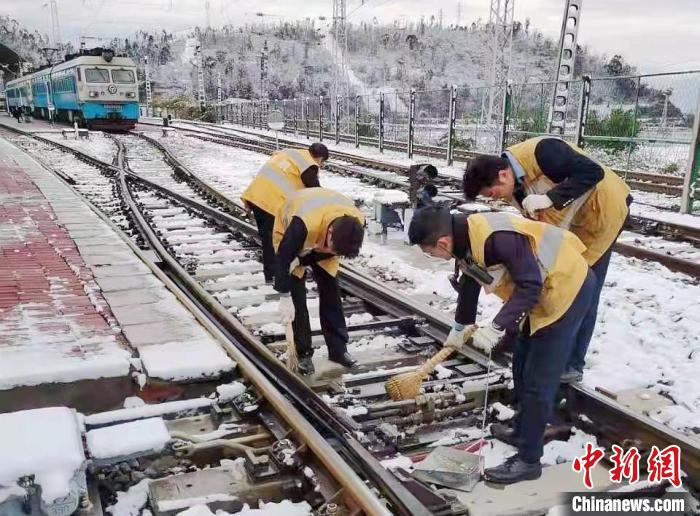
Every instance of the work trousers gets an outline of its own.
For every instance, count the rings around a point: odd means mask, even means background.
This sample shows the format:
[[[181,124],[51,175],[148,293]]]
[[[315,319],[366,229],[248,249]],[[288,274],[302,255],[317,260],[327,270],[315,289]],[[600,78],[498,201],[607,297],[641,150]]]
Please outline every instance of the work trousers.
[[[556,322],[539,330],[530,336],[528,324],[516,339],[513,363],[514,388],[518,395],[518,414],[514,428],[518,438],[519,454],[525,462],[538,462],[543,452],[543,441],[545,426],[551,415],[557,390],[577,335],[590,306],[597,284],[594,271],[590,270],[576,298],[565,314]]]
[[[610,261],[612,252],[612,245],[591,268],[596,277],[596,283],[589,309],[585,316],[578,333],[567,365],[567,369],[574,369],[582,373],[585,363],[585,358],[594,330],[597,318],[598,307],[602,289],[604,284]]]
[[[263,271],[266,282],[270,283],[274,280],[275,270],[275,251],[273,245],[273,232],[275,217],[271,214],[251,203],[248,203],[253,213],[262,243]]]
[[[348,335],[337,278],[332,276],[318,264],[312,263],[311,267],[317,286],[319,297],[319,308],[321,328],[330,357],[338,357],[347,351]],[[294,337],[297,353],[301,357],[313,355],[312,338],[308,310],[306,300],[306,272],[302,278],[291,275],[291,294],[295,309],[295,318],[293,323]]]

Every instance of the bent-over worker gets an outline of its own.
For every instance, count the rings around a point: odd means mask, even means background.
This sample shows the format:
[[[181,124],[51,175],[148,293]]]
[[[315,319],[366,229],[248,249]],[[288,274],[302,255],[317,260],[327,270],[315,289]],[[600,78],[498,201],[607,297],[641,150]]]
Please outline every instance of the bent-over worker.
[[[416,211],[409,227],[409,242],[434,257],[457,260],[466,280],[461,281],[454,326],[444,344],[459,349],[464,345],[466,324],[471,324],[475,318],[480,284],[487,293],[494,293],[505,302],[492,321],[480,322],[472,338],[472,345],[489,354],[507,333],[516,337],[513,367],[515,389],[518,393],[518,414],[514,427],[517,454],[507,459],[504,464],[485,470],[485,476],[491,481],[506,484],[540,477],[544,430],[552,410],[561,375],[569,358],[575,335],[579,332],[596,287],[596,279],[583,256],[585,247],[575,235],[554,226],[503,213],[453,214],[448,209],[428,207]]]
[[[572,231],[587,246],[583,254],[596,276],[597,283],[590,309],[576,337],[576,342],[561,381],[567,383],[582,380],[586,355],[596,322],[598,303],[607,272],[613,247],[627,217],[632,199],[628,186],[613,170],[600,164],[588,156],[578,147],[558,138],[545,136],[532,138],[507,148],[502,156],[480,156],[471,163],[462,179],[466,199],[473,199],[479,194],[496,199],[503,199],[517,208],[527,217]]]
[[[356,362],[347,351],[348,336],[337,277],[341,256],[354,257],[359,253],[364,237],[364,217],[352,200],[332,190],[323,188],[308,188],[292,194],[276,215],[274,227],[274,244],[277,254],[274,289],[281,294],[280,311],[284,323],[293,321],[294,339],[299,360],[299,372],[305,375],[313,374],[311,331],[306,300],[306,266],[310,266],[318,288],[321,329],[328,349],[328,359],[349,368],[354,366]]]
[[[285,149],[275,152],[272,156],[261,168],[253,180],[240,197],[253,213],[262,243],[263,261],[263,270],[266,282],[272,283],[275,272],[275,254],[272,241],[272,236],[276,213],[291,194],[300,189],[320,186],[318,176],[319,169],[330,156],[327,147],[320,143],[313,143],[306,149]]]

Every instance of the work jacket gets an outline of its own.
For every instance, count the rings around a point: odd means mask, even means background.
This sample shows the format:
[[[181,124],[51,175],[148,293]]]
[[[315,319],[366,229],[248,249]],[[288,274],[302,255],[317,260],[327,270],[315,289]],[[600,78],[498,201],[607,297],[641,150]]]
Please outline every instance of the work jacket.
[[[241,197],[244,202],[253,204],[271,215],[275,215],[281,206],[291,194],[305,187],[302,177],[303,173],[312,166],[317,167],[316,163],[308,150],[300,149],[285,149],[275,152],[272,156],[263,166],[243,193]]]
[[[587,275],[589,267],[583,256],[586,247],[574,234],[555,226],[504,213],[484,213],[471,215],[467,219],[469,243],[472,256],[475,262],[490,274],[492,280],[489,285],[465,269],[461,270],[471,276],[482,286],[487,293],[494,293],[504,301],[508,301],[513,294],[515,285],[503,263],[487,266],[485,262],[484,249],[487,240],[492,233],[499,231],[509,231],[518,233],[527,237],[537,261],[542,278],[543,288],[537,303],[528,314],[531,334],[559,320],[568,310],[578,293]]]
[[[317,188],[306,188],[295,193],[282,205],[275,218],[273,233],[273,243],[276,253],[287,229],[295,217],[302,221],[306,229],[306,237],[299,256],[303,256],[315,250],[325,247],[329,227],[335,219],[346,215],[354,217],[363,225],[365,221],[364,217],[352,200],[337,192],[329,189],[319,187]],[[321,267],[332,276],[336,277],[339,267],[339,256],[331,256],[317,262]],[[298,265],[291,273],[298,277],[302,277],[304,273],[304,267]]]
[[[600,165],[604,172],[603,178],[592,188],[579,197],[569,200],[561,210],[553,206],[537,213],[537,220],[550,223],[575,233],[587,248],[583,255],[591,266],[595,264],[614,242],[621,230],[629,211],[627,201],[630,191],[625,182],[608,167]],[[545,194],[557,186],[541,169],[535,156],[536,145],[547,136],[532,138],[507,148],[506,156],[515,159],[524,175],[521,181],[526,195],[537,194]],[[564,142],[579,154],[585,155],[581,149],[574,145]],[[521,204],[514,200],[513,205],[523,212]]]

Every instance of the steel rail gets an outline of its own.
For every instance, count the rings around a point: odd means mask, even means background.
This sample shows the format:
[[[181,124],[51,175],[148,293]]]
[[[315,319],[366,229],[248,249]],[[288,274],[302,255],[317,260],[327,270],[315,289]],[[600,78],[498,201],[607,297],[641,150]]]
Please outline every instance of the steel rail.
[[[691,483],[696,489],[700,487],[700,443],[681,434],[619,404],[612,398],[606,397],[587,387],[579,384],[566,386],[567,400],[573,400],[568,410],[575,416],[584,413],[596,423],[596,428],[604,428],[612,431],[617,427],[622,436],[629,434],[634,435],[643,445],[677,445],[681,450],[683,466],[690,479]],[[351,293],[360,294],[371,303],[375,303],[394,315],[404,314],[409,311],[414,315],[419,314],[431,323],[425,333],[439,339],[449,332],[450,320],[443,314],[438,313],[427,307],[420,309],[414,301],[400,295],[350,267],[342,265],[340,275],[343,287]],[[179,195],[144,179],[136,177],[137,181],[150,183],[152,187],[192,205],[196,205],[223,220],[234,220],[252,233],[254,230],[253,226],[193,200]],[[470,349],[467,356],[471,357],[473,352],[475,361],[482,364],[488,359],[475,350]],[[79,151],[57,144],[65,150],[75,153]],[[360,443],[354,442],[351,447],[357,446],[362,449]],[[21,131],[15,132],[32,136]]]

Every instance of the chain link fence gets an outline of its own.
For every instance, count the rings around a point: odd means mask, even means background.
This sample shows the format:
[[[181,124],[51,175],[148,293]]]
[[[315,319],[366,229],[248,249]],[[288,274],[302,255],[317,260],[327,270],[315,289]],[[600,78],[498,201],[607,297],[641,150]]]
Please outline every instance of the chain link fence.
[[[284,115],[286,132],[295,132],[313,139],[333,140],[336,133],[336,114],[339,141],[378,146],[381,132],[381,100],[383,96],[383,126],[384,148],[406,152],[413,126],[413,145],[416,153],[447,157],[450,140],[450,124],[454,124],[452,149],[455,160],[467,160],[477,154],[499,154],[504,147],[534,136],[548,134],[550,111],[555,85],[552,81],[489,87],[461,87],[456,89],[454,114],[450,109],[451,89],[415,91],[413,115],[411,120],[411,92],[397,91],[341,99],[339,105],[329,97],[311,97],[271,101],[253,101],[231,106],[227,118],[234,123],[265,128],[269,109],[280,109]],[[694,114],[700,89],[700,71],[620,77],[607,77],[570,81],[562,137],[583,147],[602,162],[618,170],[681,175],[690,152]]]
[[[592,79],[587,118],[583,138],[587,150],[605,163],[622,170],[643,171],[680,175],[688,158],[692,136],[692,129],[700,82],[700,71],[680,73]]]

